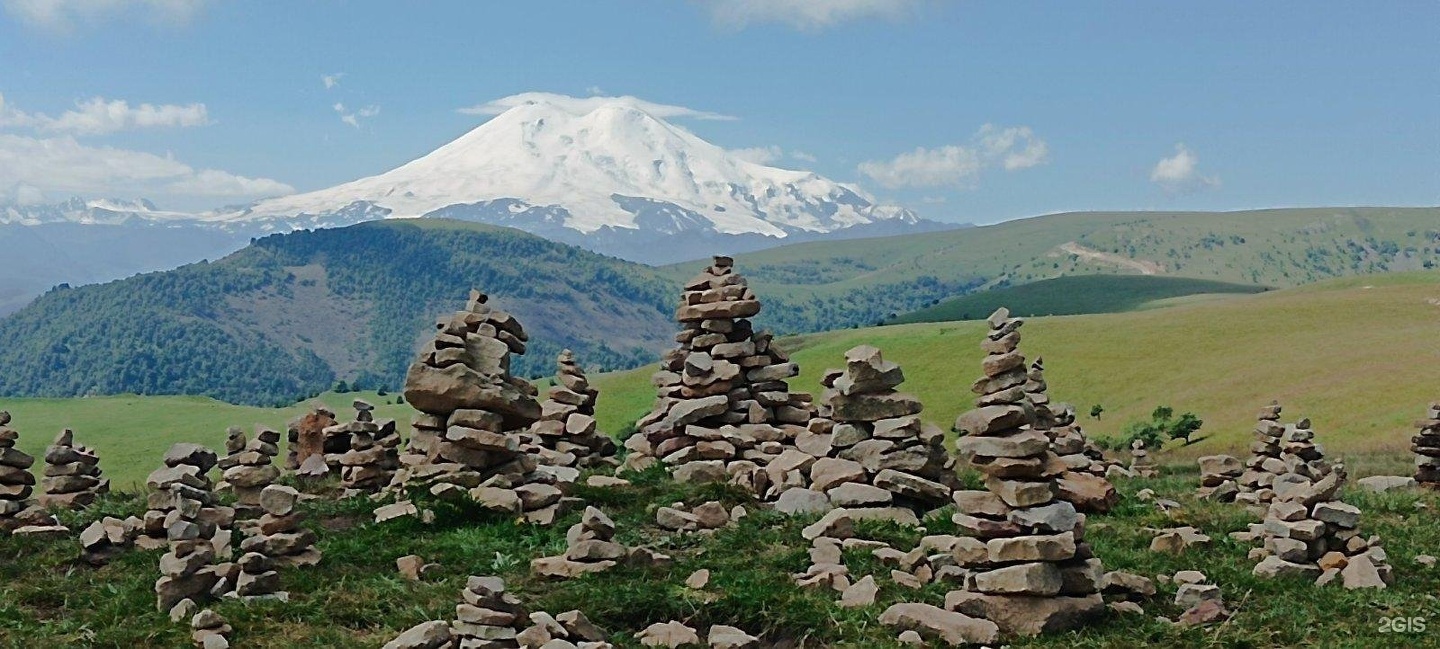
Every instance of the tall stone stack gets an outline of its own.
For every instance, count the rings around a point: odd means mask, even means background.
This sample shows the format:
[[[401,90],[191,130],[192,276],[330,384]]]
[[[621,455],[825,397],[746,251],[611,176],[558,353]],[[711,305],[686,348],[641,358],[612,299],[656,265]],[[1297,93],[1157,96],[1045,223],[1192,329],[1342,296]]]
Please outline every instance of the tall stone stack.
[[[42,507],[74,509],[86,507],[95,502],[99,496],[109,492],[109,481],[102,477],[97,453],[82,446],[75,446],[74,433],[69,429],[63,429],[48,447],[44,458],[46,465],[42,482],[43,493],[38,500]]]
[[[1426,414],[1426,418],[1418,421],[1416,425],[1420,430],[1419,434],[1413,437],[1411,450],[1416,454],[1416,483],[1429,488],[1440,488],[1440,401],[1430,404]]]
[[[541,419],[531,426],[527,443],[546,465],[580,468],[618,465],[614,458],[616,447],[612,438],[596,429],[595,407],[599,392],[588,382],[583,370],[575,360],[573,352],[567,349],[557,356],[556,384],[549,390],[548,397],[541,405]]]
[[[1158,476],[1158,469],[1151,457],[1144,440],[1136,439],[1131,442],[1131,462],[1129,470],[1132,475],[1143,478],[1152,478]]]
[[[1102,450],[1090,441],[1077,423],[1073,406],[1067,403],[1052,403],[1048,394],[1048,385],[1045,380],[1043,359],[1037,357],[1028,370],[1024,390],[1035,410],[1036,420],[1032,427],[1045,433],[1050,441],[1050,449],[1065,464],[1066,470],[1058,481],[1059,497],[1070,502],[1082,511],[1101,513],[1107,512],[1118,503],[1119,494],[1105,476],[1111,464],[1105,460]]]
[[[724,475],[758,493],[767,490],[760,471],[801,433],[814,414],[811,395],[791,392],[785,380],[798,374],[799,369],[774,343],[769,332],[756,332],[749,318],[761,312],[761,304],[743,277],[734,271],[732,258],[717,255],[710,266],[685,284],[675,319],[684,327],[676,336],[677,347],[666,353],[652,382],[657,386],[657,401],[654,410],[636,423],[639,432],[625,442],[631,453],[626,466],[639,469],[658,460],[676,469],[678,477],[694,471]]]
[[[227,455],[216,463],[222,471],[222,482],[217,486],[217,490],[230,490],[235,496],[237,514],[245,518],[252,518],[259,515],[259,500],[261,492],[280,477],[281,473],[274,463],[274,459],[279,453],[280,432],[268,428],[257,427],[256,438],[247,440],[243,430],[232,426],[227,433]]]
[[[1288,472],[1283,457],[1282,445],[1286,427],[1280,422],[1282,407],[1277,400],[1259,410],[1254,431],[1255,441],[1251,442],[1250,453],[1244,465],[1245,469],[1238,481],[1239,492],[1234,501],[1263,510],[1263,506],[1272,501],[1274,496],[1273,486],[1275,478]]]
[[[394,419],[375,420],[373,414],[374,406],[365,401],[357,399],[352,404],[356,411],[356,419],[343,427],[348,438],[344,445],[349,449],[335,457],[335,462],[340,468],[341,485],[346,491],[346,496],[377,492],[391,481],[399,465],[399,448],[401,441]]]
[[[1263,547],[1251,553],[1263,558],[1253,571],[1257,576],[1272,577],[1297,575],[1316,579],[1317,585],[1324,585],[1339,578],[1346,588],[1384,588],[1393,580],[1392,570],[1377,537],[1362,537],[1358,528],[1361,510],[1338,500],[1338,494],[1347,479],[1344,466],[1338,463],[1322,476],[1310,477],[1289,472],[1276,481],[1274,499],[1267,508],[1264,523],[1252,526],[1251,534],[1263,539]]]
[[[258,522],[257,533],[241,542],[242,555],[239,561],[240,574],[236,580],[235,593],[242,598],[259,598],[288,599],[288,593],[281,592],[277,567],[285,566],[293,567],[315,565],[321,560],[321,552],[313,547],[316,540],[315,533],[301,526],[302,516],[295,509],[300,493],[291,487],[270,484],[262,491],[259,501],[263,514]]]
[[[985,552],[957,553],[957,559],[969,570],[964,589],[948,593],[946,603],[948,609],[992,620],[1006,635],[1032,635],[1076,627],[1103,610],[1104,604],[1098,592],[1104,569],[1083,538],[1085,517],[1072,504],[1058,498],[1057,480],[1065,466],[1050,449],[1050,441],[1043,431],[1034,430],[1035,410],[1024,390],[1027,374],[1023,355],[1019,351],[1021,319],[1011,317],[1003,307],[988,318],[990,331],[981,346],[987,354],[982,364],[984,376],[973,384],[977,407],[959,417],[956,425],[964,434],[959,443],[961,450],[985,476],[986,491],[956,491],[954,498],[959,510],[954,521],[970,534],[985,540]]]
[[[467,496],[488,508],[520,514],[533,523],[550,524],[560,512],[577,504],[554,486],[556,475],[538,470],[540,458],[519,448],[527,429],[539,419],[542,411],[534,396],[539,392],[531,383],[510,374],[510,353],[524,354],[526,335],[520,323],[508,312],[489,306],[485,294],[473,290],[466,310],[440,320],[436,336],[408,371],[404,394],[406,401],[419,411],[408,449],[392,484],[408,490],[427,488],[432,495],[444,498]]]
[[[829,369],[822,377],[823,392],[820,416],[828,422],[819,428],[829,429],[828,454],[808,467],[810,489],[826,494],[832,506],[850,509],[902,507],[923,513],[948,504],[957,484],[954,460],[946,448],[944,431],[919,419],[923,406],[917,397],[897,391],[905,377],[899,364],[884,359],[880,350],[866,344],[847,350],[845,370]]]
[[[158,610],[169,610],[183,599],[195,600],[234,584],[222,584],[229,567],[215,564],[217,557],[216,538],[229,538],[220,532],[233,524],[234,509],[215,506],[210,479],[205,474],[218,463],[215,453],[198,444],[175,444],[164,456],[165,467],[152,472],[147,480],[150,489],[149,508],[143,521],[147,540],[162,539],[168,550],[159,561],[162,575],[155,585]],[[147,546],[137,538],[137,545]]]
[[[176,443],[165,453],[163,467],[151,473],[146,481],[150,491],[147,501],[148,509],[143,518],[142,533],[134,540],[137,546],[146,550],[166,547],[169,539],[167,531],[177,510],[184,508],[187,514],[199,527],[202,538],[213,540],[217,538],[228,539],[228,531],[233,527],[235,512],[233,508],[215,505],[213,494],[213,485],[207,473],[217,465],[218,459],[214,452],[200,445],[191,443]]]
[[[0,530],[8,533],[22,527],[51,525],[54,519],[31,499],[36,481],[28,469],[34,464],[34,458],[15,447],[18,440],[18,432],[9,426],[11,415],[6,411],[0,411]]]

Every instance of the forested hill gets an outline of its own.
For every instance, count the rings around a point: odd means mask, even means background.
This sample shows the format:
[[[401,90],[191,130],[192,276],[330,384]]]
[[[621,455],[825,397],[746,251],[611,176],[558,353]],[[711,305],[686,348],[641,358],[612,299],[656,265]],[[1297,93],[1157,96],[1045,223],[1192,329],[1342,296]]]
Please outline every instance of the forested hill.
[[[99,285],[54,289],[0,323],[0,394],[11,396],[66,396],[120,393],[207,395],[236,403],[279,404],[331,387],[339,378],[364,387],[397,387],[414,352],[436,316],[462,307],[471,286],[488,292],[494,302],[518,315],[530,334],[529,352],[515,359],[515,371],[526,376],[550,375],[557,351],[568,346],[592,369],[610,369],[647,363],[672,335],[673,287],[647,268],[504,228],[442,221],[392,221],[269,236],[226,258]]]

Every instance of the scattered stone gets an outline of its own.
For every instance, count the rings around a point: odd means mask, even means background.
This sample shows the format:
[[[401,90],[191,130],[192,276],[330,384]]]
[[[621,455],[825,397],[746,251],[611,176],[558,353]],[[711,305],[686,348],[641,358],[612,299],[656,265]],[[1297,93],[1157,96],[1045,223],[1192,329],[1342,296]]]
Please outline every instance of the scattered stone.
[[[848,586],[842,593],[839,605],[845,608],[856,608],[872,606],[875,602],[878,591],[878,586],[874,578],[868,575]]]
[[[651,647],[664,647],[672,649],[688,645],[701,645],[701,640],[696,630],[678,621],[671,621],[664,623],[655,623],[635,635],[636,639],[644,646]]]
[[[428,621],[417,625],[403,632],[397,637],[384,645],[382,649],[439,649],[450,646],[452,638],[451,627],[449,623],[444,621]]]
[[[1209,536],[1202,533],[1196,528],[1189,526],[1158,530],[1150,545],[1150,551],[1174,554],[1179,554],[1195,546],[1208,546],[1212,540]]]
[[[978,619],[965,614],[947,610],[929,604],[917,603],[898,603],[889,607],[879,618],[880,623],[901,631],[914,631],[923,637],[939,641],[953,647],[970,644],[993,644],[999,640],[1000,628],[993,622],[986,619]]]
[[[128,520],[106,517],[93,522],[81,532],[79,539],[82,549],[81,558],[93,566],[102,566],[132,546],[136,535],[140,533],[143,522],[132,515]]]
[[[1406,476],[1377,475],[1358,479],[1355,483],[1360,487],[1374,493],[1379,493],[1416,487],[1418,484],[1414,478]]]
[[[754,649],[760,646],[760,639],[751,635],[736,627],[723,625],[712,625],[707,636],[708,646],[712,649]]]
[[[692,573],[684,582],[687,588],[698,590],[702,589],[708,584],[710,577],[710,571],[707,569],[699,569]]]
[[[1196,626],[1207,625],[1225,621],[1230,617],[1230,613],[1220,600],[1205,600],[1184,611],[1179,617],[1177,623],[1182,626]]]

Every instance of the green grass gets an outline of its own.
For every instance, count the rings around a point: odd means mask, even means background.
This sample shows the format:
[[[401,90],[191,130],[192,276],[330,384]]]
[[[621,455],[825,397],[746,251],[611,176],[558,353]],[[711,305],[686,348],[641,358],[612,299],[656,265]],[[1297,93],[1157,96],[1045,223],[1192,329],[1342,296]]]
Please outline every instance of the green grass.
[[[1440,321],[1440,271],[1383,275],[1168,308],[1113,314],[1032,318],[1024,325],[1021,349],[1029,359],[1044,356],[1052,399],[1074,403],[1090,436],[1116,435],[1131,421],[1145,419],[1158,404],[1196,413],[1206,422],[1193,446],[1178,450],[1185,455],[1245,451],[1257,408],[1279,398],[1288,420],[1311,416],[1320,440],[1330,451],[1354,455],[1352,466],[1365,473],[1412,471],[1406,459],[1392,453],[1404,449],[1425,406],[1440,398],[1440,348],[1432,343]],[[858,344],[873,344],[904,368],[907,380],[901,389],[919,395],[926,407],[923,417],[947,429],[974,401],[968,385],[979,376],[983,322],[955,322],[865,328],[786,338],[782,343],[803,371],[791,384],[794,389],[819,391],[818,378],[825,369],[842,365],[844,351]],[[591,378],[602,391],[598,417],[605,430],[616,430],[645,413],[653,402],[652,367]],[[1101,420],[1083,417],[1097,402],[1106,408]],[[1378,464],[1357,467],[1364,455],[1383,459]]]
[[[360,397],[375,405],[377,418],[393,418],[406,430],[415,411],[404,405],[394,405],[395,395],[377,396],[373,391],[341,394],[328,393],[282,410],[234,405],[204,397],[141,396],[131,395],[61,399],[0,399],[0,410],[9,410],[15,419],[10,426],[20,432],[19,448],[36,457],[38,474],[44,449],[62,428],[74,429],[76,442],[98,451],[103,472],[117,489],[142,484],[148,473],[161,466],[160,457],[175,442],[198,442],[223,452],[227,427],[241,425],[252,438],[255,425],[266,425],[285,433],[286,422],[309,411],[312,402],[327,404],[342,422],[353,418],[352,400]]]
[[[1143,308],[1156,301],[1182,297],[1231,295],[1260,293],[1268,289],[1260,286],[1177,277],[1136,275],[1074,275],[1055,278],[1012,287],[993,289],[943,301],[933,306],[903,314],[886,324],[903,324],[983,319],[999,307],[1004,306],[1017,316],[1071,315],[1124,312]]]
[[[679,619],[703,630],[715,622],[739,626],[772,642],[793,641],[811,647],[899,647],[894,632],[876,622],[886,606],[899,600],[941,604],[948,587],[939,583],[911,592],[891,583],[888,569],[859,551],[844,556],[854,578],[873,573],[882,587],[876,606],[852,611],[836,607],[837,593],[798,589],[789,577],[809,565],[799,529],[811,520],[758,512],[711,537],[672,534],[654,526],[654,508],[677,501],[749,504],[744,496],[721,487],[676,486],[653,471],[638,477],[634,486],[608,492],[580,487],[575,492],[615,518],[621,543],[650,546],[674,557],[673,567],[623,568],[566,582],[539,582],[528,574],[529,559],[562,551],[565,528],[579,517],[573,513],[552,528],[531,527],[498,515],[443,509],[433,526],[409,521],[372,524],[368,500],[316,501],[302,507],[326,557],[319,567],[282,572],[283,587],[291,593],[290,604],[210,603],[234,628],[232,645],[263,649],[286,647],[376,648],[416,622],[450,618],[467,574],[497,574],[532,609],[557,613],[579,607],[621,647],[637,647],[631,635],[651,623]],[[1186,629],[1157,622],[1155,616],[1175,617],[1174,586],[1162,584],[1143,616],[1108,615],[1080,631],[1014,642],[1013,647],[1163,647],[1380,646],[1440,646],[1440,634],[1389,637],[1377,633],[1382,616],[1426,617],[1433,624],[1440,612],[1433,595],[1440,587],[1440,569],[1417,567],[1413,558],[1440,548],[1440,526],[1433,518],[1440,496],[1433,492],[1370,495],[1348,491],[1343,498],[1363,508],[1362,530],[1381,536],[1398,581],[1385,591],[1351,591],[1290,580],[1264,581],[1252,577],[1247,545],[1230,540],[1225,533],[1243,529],[1249,518],[1238,506],[1194,502],[1195,470],[1187,465],[1154,480],[1120,482],[1123,503],[1114,513],[1089,518],[1085,534],[1106,566],[1150,577],[1198,568],[1219,585],[1235,618],[1220,628]],[[74,540],[45,541],[0,537],[0,647],[179,647],[187,644],[188,630],[155,611],[153,597],[159,552],[131,552],[99,570],[79,563]],[[1214,538],[1213,545],[1174,556],[1149,553],[1150,528],[1194,524]],[[422,583],[405,581],[395,572],[394,559],[412,553],[442,565],[438,575]],[[123,515],[144,509],[141,497],[117,493],[92,512],[66,516],[75,528],[102,513]],[[866,524],[860,532],[908,551],[922,533],[886,524]],[[1184,506],[1167,514],[1132,496],[1146,486]],[[701,593],[684,588],[683,579],[700,567],[712,570],[711,583]],[[943,533],[952,526],[942,519],[929,520],[930,533]]]

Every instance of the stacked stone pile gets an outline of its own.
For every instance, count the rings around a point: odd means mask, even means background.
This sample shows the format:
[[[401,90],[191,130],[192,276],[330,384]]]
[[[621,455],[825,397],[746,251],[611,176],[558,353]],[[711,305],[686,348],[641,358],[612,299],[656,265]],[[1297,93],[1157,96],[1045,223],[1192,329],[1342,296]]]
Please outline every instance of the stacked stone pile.
[[[96,567],[104,565],[130,547],[143,526],[143,520],[133,516],[123,520],[108,516],[93,522],[80,532],[79,541],[82,549],[81,559]]]
[[[1236,502],[1255,507],[1263,511],[1263,506],[1273,500],[1274,492],[1272,488],[1274,480],[1277,476],[1287,473],[1286,465],[1282,458],[1282,439],[1286,431],[1285,425],[1280,422],[1282,408],[1278,401],[1273,402],[1259,411],[1254,431],[1255,439],[1250,448],[1250,453],[1245,463],[1245,470],[1237,482],[1241,492],[1236,496]]]
[[[597,627],[579,610],[570,611],[554,616],[544,612],[527,613],[520,601],[506,590],[503,580],[497,577],[470,576],[462,593],[462,602],[456,606],[456,618],[453,622],[431,621],[416,625],[385,645],[383,649],[448,649],[469,648],[502,649],[558,649],[566,647],[589,649],[608,649],[613,646],[605,641],[606,633]]]
[[[179,506],[192,507],[194,502],[200,502],[201,511],[193,516],[201,530],[201,537],[215,541],[217,545],[229,545],[229,530],[233,527],[235,516],[234,508],[216,505],[213,496],[214,486],[207,473],[217,465],[218,457],[214,452],[200,445],[191,443],[176,443],[165,453],[163,467],[151,473],[147,479],[147,486],[150,490],[147,500],[148,509],[142,519],[141,533],[135,538],[135,545],[146,550],[168,547],[168,520]]]
[[[1431,488],[1440,488],[1440,402],[1431,403],[1426,413],[1426,418],[1415,423],[1420,430],[1419,434],[1413,437],[1411,450],[1416,454],[1416,468],[1415,481],[1421,485]]]
[[[286,463],[286,467],[301,477],[309,479],[320,479],[329,473],[329,467],[326,458],[326,435],[325,431],[337,423],[333,412],[327,407],[321,404],[314,404],[310,413],[293,420],[287,425],[287,438],[289,446]]]
[[[246,599],[288,599],[288,593],[281,591],[277,568],[315,565],[321,560],[321,552],[314,547],[316,535],[301,525],[303,518],[295,509],[300,493],[291,487],[271,485],[264,488],[260,496],[259,505],[263,513],[256,528],[256,533],[241,542],[240,549],[244,553],[238,561],[241,573],[236,581],[235,594]]]
[[[1027,379],[1024,359],[1018,349],[1020,321],[1001,308],[988,319],[990,332],[982,343],[984,377],[974,383],[977,408],[960,416],[956,426],[967,435],[960,440],[962,452],[972,458],[972,464],[986,475],[986,491],[956,491],[954,498],[958,508],[954,521],[967,532],[985,541],[986,552],[966,552],[960,565],[971,570],[962,589],[947,594],[946,609],[992,620],[1006,635],[1030,635],[1076,627],[1105,608],[1098,592],[1103,569],[1084,539],[1084,518],[1070,502],[1058,499],[1056,480],[1065,467],[1050,449],[1048,436],[1032,428],[1036,413],[1023,389]]]
[[[669,506],[659,507],[656,512],[656,521],[659,526],[665,529],[682,533],[693,532],[710,533],[735,523],[748,514],[743,506],[738,505],[728,511],[717,501],[709,501],[688,509],[683,502],[676,502]]]
[[[613,541],[615,526],[611,519],[595,507],[587,507],[583,513],[581,521],[567,530],[567,551],[562,555],[534,559],[531,564],[532,570],[538,575],[550,578],[565,579],[577,577],[584,574],[608,570],[627,558],[630,554],[630,548]]]
[[[204,609],[193,616],[191,621],[192,641],[197,649],[228,649],[229,645],[228,636],[233,630],[224,618],[210,609]]]
[[[846,369],[826,371],[821,380],[825,388],[820,416],[810,427],[816,432],[802,438],[803,449],[787,450],[770,467],[793,465],[796,478],[771,472],[778,483],[799,485],[824,496],[830,506],[845,508],[857,517],[865,517],[863,510],[904,509],[923,513],[948,504],[957,483],[953,460],[945,446],[944,433],[937,427],[919,420],[923,406],[915,396],[896,391],[905,378],[899,365],[884,359],[880,350],[864,344],[846,352]],[[817,452],[817,458],[804,452],[803,447]],[[794,493],[781,499],[794,499]]]
[[[228,542],[228,535],[220,535],[221,528],[228,528],[233,524],[234,509],[215,506],[211,484],[206,474],[218,462],[214,452],[194,444],[175,444],[166,454],[164,460],[166,467],[152,472],[146,482],[151,490],[144,526],[148,539],[163,538],[169,549],[160,559],[161,578],[155,584],[158,610],[166,611],[185,599],[197,600],[206,595],[217,595],[226,591],[233,585],[228,578],[232,571],[229,565],[216,565],[216,541],[218,536]]]
[[[446,498],[467,496],[489,508],[521,514],[532,523],[549,524],[578,503],[556,487],[556,473],[538,470],[541,458],[520,448],[520,440],[543,413],[535,398],[538,390],[528,382],[510,374],[510,353],[524,353],[526,336],[521,324],[512,315],[488,305],[488,296],[473,290],[467,308],[439,321],[437,334],[408,371],[404,395],[408,403],[420,411],[407,449],[393,483],[408,489],[428,489],[431,494]]]
[[[1044,377],[1043,359],[1037,358],[1030,366],[1023,388],[1035,410],[1036,420],[1031,428],[1044,431],[1050,441],[1050,450],[1064,463],[1066,470],[1058,479],[1059,497],[1070,502],[1082,511],[1101,513],[1110,511],[1119,501],[1119,494],[1106,477],[1112,463],[1106,460],[1101,449],[1090,441],[1077,423],[1073,406],[1065,403],[1053,404],[1048,394],[1048,385]]]
[[[599,392],[589,384],[582,368],[576,363],[573,353],[568,349],[561,352],[557,358],[556,384],[549,390],[547,399],[541,403],[541,419],[531,426],[523,448],[538,454],[545,465],[579,469],[619,465],[614,458],[616,446],[609,436],[597,430],[594,414]]]
[[[393,419],[375,420],[373,414],[374,406],[363,400],[355,399],[352,405],[356,411],[355,420],[344,425],[328,427],[326,431],[334,431],[333,437],[343,437],[345,442],[334,445],[346,447],[346,451],[334,455],[334,462],[339,468],[341,483],[347,496],[377,492],[390,483],[399,467],[399,450],[401,439]],[[331,456],[327,454],[327,465]]]
[[[222,480],[216,490],[227,489],[235,495],[237,514],[245,518],[252,518],[259,514],[259,501],[262,491],[280,477],[280,469],[274,465],[274,459],[279,453],[280,432],[268,428],[257,427],[255,440],[247,440],[243,430],[233,426],[228,430],[226,445],[227,455],[216,463],[222,471]]]
[[[1144,441],[1136,438],[1131,445],[1131,462],[1129,471],[1132,476],[1144,478],[1153,478],[1158,476],[1158,469],[1151,458]]]
[[[676,319],[684,328],[676,337],[678,346],[665,354],[652,382],[658,387],[656,408],[637,423],[638,432],[624,443],[632,452],[625,466],[638,470],[659,460],[675,468],[677,479],[688,479],[697,472],[709,479],[723,476],[766,499],[774,499],[781,490],[772,485],[764,469],[802,434],[814,411],[810,394],[791,393],[785,380],[798,375],[798,367],[775,345],[769,332],[755,332],[749,318],[759,313],[762,305],[734,268],[730,257],[716,256],[712,265],[685,285]]]
[[[1228,455],[1213,455],[1198,458],[1201,476],[1201,486],[1196,495],[1198,499],[1222,502],[1234,502],[1240,492],[1239,482],[1245,470],[1239,459]]]
[[[41,507],[37,506],[31,498],[36,480],[28,470],[34,463],[34,458],[16,448],[19,433],[9,426],[11,415],[5,411],[0,411],[0,531],[13,533],[23,528],[29,528],[53,526],[56,520]]]
[[[99,496],[109,492],[109,481],[102,477],[98,457],[94,451],[74,444],[74,433],[69,428],[60,432],[47,450],[44,458],[46,465],[42,482],[43,493],[39,499],[39,504],[44,507],[73,509],[85,507],[95,502]]]
[[[1285,474],[1276,480],[1274,500],[1269,504],[1264,522],[1253,526],[1248,536],[1263,539],[1264,546],[1252,551],[1252,556],[1262,559],[1253,571],[1257,576],[1268,577],[1296,575],[1315,579],[1318,586],[1340,578],[1346,588],[1383,588],[1392,581],[1392,571],[1378,537],[1364,538],[1359,531],[1360,509],[1337,500],[1346,479],[1344,466],[1337,464],[1322,477],[1314,478],[1293,473]]]

